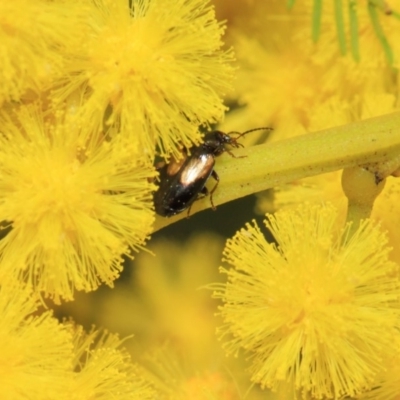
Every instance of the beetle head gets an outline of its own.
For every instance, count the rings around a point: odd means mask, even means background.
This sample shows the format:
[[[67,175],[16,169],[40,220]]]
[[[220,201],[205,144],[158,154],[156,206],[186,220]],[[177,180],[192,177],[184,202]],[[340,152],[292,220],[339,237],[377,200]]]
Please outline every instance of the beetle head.
[[[228,145],[234,147],[234,148],[243,147],[243,145],[237,141],[239,138],[251,132],[259,130],[270,130],[273,128],[265,127],[255,128],[241,133],[233,131],[234,132],[225,133],[221,131],[213,131],[206,134],[204,139],[203,146],[211,152],[214,156],[218,156],[228,149],[224,146]]]

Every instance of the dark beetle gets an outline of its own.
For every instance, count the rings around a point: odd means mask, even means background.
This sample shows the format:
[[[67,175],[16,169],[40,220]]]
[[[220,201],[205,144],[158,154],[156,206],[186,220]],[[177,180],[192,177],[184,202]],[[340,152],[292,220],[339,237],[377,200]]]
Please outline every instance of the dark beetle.
[[[258,130],[267,130],[272,129],[263,127],[250,130],[242,133],[236,132],[225,133],[220,131],[214,131],[206,134],[203,143],[190,149],[190,155],[184,153],[182,159],[178,160],[173,160],[159,168],[160,176],[160,181],[159,186],[154,195],[155,210],[160,216],[169,217],[188,209],[188,216],[193,202],[199,198],[209,195],[212,208],[215,209],[212,196],[216,189],[219,183],[219,178],[214,168],[215,162],[215,158],[226,151],[234,158],[234,154],[225,146],[228,145],[235,148],[244,147],[236,140],[246,134]],[[211,174],[211,176],[217,181],[210,193],[205,186]],[[239,134],[234,138],[230,135]]]

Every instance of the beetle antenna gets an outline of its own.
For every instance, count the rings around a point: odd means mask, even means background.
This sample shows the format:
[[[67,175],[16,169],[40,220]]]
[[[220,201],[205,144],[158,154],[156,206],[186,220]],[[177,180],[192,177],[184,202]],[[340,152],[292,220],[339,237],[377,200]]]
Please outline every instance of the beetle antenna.
[[[251,132],[261,130],[268,130],[270,131],[274,129],[270,127],[260,127],[258,128],[254,128],[241,133],[236,131],[229,132],[231,133],[229,134],[235,133],[239,135],[233,140],[236,140],[245,135]]]
[[[229,132],[232,133],[237,133],[240,135],[235,138],[235,140],[236,140],[245,135],[246,135],[251,132],[258,131],[271,131],[274,129],[267,126],[262,126],[264,127],[258,128],[249,129],[248,131],[240,132]]]

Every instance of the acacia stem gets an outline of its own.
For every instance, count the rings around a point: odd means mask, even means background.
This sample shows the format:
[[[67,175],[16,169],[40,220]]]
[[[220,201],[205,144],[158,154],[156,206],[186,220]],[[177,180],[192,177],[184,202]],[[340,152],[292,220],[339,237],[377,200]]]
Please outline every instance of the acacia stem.
[[[400,112],[386,115],[345,125],[276,142],[234,150],[235,156],[246,156],[242,158],[233,158],[226,153],[218,157],[215,168],[220,178],[220,184],[213,197],[215,206],[220,204],[303,178],[346,168],[374,163],[387,162],[400,154]],[[176,216],[169,218],[158,217],[155,224],[154,231],[186,217],[188,213],[184,212]],[[210,207],[210,202],[207,197],[194,203],[191,210],[191,215]]]

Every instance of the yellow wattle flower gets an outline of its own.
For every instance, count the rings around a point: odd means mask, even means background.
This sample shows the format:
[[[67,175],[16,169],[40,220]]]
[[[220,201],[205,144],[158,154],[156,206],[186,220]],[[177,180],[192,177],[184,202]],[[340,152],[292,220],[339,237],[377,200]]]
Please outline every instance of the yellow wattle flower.
[[[144,364],[147,370],[147,377],[159,391],[161,400],[239,400],[241,397],[238,392],[238,388],[231,371],[227,373],[227,367],[220,362],[217,357],[212,362],[212,367],[206,368],[202,365],[197,363],[178,345],[169,345],[165,344],[147,353],[144,358]]]
[[[0,316],[1,320],[0,337],[2,348],[0,355],[0,398],[5,400],[42,399],[62,399],[70,384],[73,353],[72,336],[70,330],[61,324],[52,316],[52,312],[48,311],[41,314],[37,314],[39,303],[31,292],[13,285],[9,281],[0,287]]]
[[[224,254],[227,262],[232,265],[231,269],[221,269],[228,277],[228,283],[219,287],[215,295],[225,304],[219,309],[224,322],[219,334],[224,340],[227,351],[236,353],[240,348],[245,348],[252,356],[252,380],[275,390],[281,384],[291,385],[294,390],[309,392],[315,398],[338,398],[342,396],[353,396],[370,387],[372,380],[381,369],[381,359],[386,354],[390,354],[394,340],[397,336],[400,312],[400,286],[397,276],[398,266],[388,259],[387,237],[367,219],[352,236],[348,238],[349,226],[341,233],[337,228],[338,213],[331,207],[303,205],[291,210],[278,211],[274,216],[269,215],[266,224],[277,243],[268,243],[257,226],[249,224],[228,241]]]
[[[39,312],[40,303],[32,292],[8,281],[0,287],[0,316],[2,323],[0,330],[0,337],[3,347],[0,356],[0,398],[6,400],[19,400],[28,399],[43,400],[54,399],[77,400],[102,399],[107,400],[111,398],[146,400],[154,399],[156,394],[145,377],[144,371],[132,361],[128,353],[121,346],[123,341],[115,335],[93,329],[87,334],[82,328],[70,322],[61,323],[53,316],[51,311]]]
[[[121,348],[123,341],[116,335],[105,331],[101,332],[93,329],[87,334],[81,327],[70,324],[74,335],[74,360],[72,364],[74,374],[67,393],[67,398],[73,400],[87,400],[91,399],[104,400],[115,398],[122,400],[151,400],[159,397],[151,387],[140,367],[133,363],[130,356],[125,349]]]
[[[75,35],[68,34],[81,13],[81,7],[71,2],[53,2],[45,0],[16,0],[0,2],[0,106],[5,102],[21,100],[21,96],[29,96],[33,93],[38,94],[50,85],[51,80],[60,76],[65,61],[62,54],[66,48],[73,47],[77,44]]]
[[[129,142],[120,135],[109,141],[85,143],[81,138],[87,136],[77,128],[77,120],[69,117],[59,117],[47,122],[38,107],[22,108],[11,116],[5,113],[0,115],[0,192],[0,219],[6,222],[11,229],[0,241],[0,278],[13,276],[32,284],[34,289],[54,298],[72,299],[74,290],[94,290],[102,281],[111,286],[121,270],[122,254],[130,255],[132,250],[140,250],[150,232],[154,216],[152,209],[152,192],[154,185],[148,181],[156,175],[151,166],[142,159],[132,156],[134,144]]]
[[[232,52],[221,50],[224,26],[216,21],[213,8],[206,0],[134,0],[130,2],[123,0],[97,0],[87,2],[87,17],[78,28],[83,34],[81,45],[68,55],[70,62],[65,76],[55,87],[53,94],[55,104],[73,94],[86,99],[79,111],[86,125],[96,132],[102,128],[102,124],[119,126],[124,134],[134,138],[137,154],[146,153],[152,160],[157,148],[162,155],[167,156],[171,153],[180,157],[181,146],[189,147],[200,140],[199,126],[212,124],[222,119],[225,109],[221,98],[229,89],[233,71],[231,64],[233,58]]]
[[[398,346],[396,351],[391,354],[383,360],[381,372],[377,376],[372,385],[372,389],[364,393],[357,397],[358,400],[398,400],[400,397],[400,352]]]
[[[236,128],[240,130],[251,123],[257,126],[272,124],[275,128],[273,138],[292,136],[328,127],[336,126],[366,118],[370,114],[379,115],[397,110],[396,95],[399,85],[396,73],[400,23],[395,4],[392,14],[378,13],[383,33],[393,51],[393,65],[388,65],[387,56],[371,22],[369,7],[382,8],[386,2],[373,3],[353,2],[347,6],[338,2],[308,0],[289,9],[285,1],[271,0],[267,2],[254,2],[246,12],[241,12],[230,21],[228,42],[234,46],[239,66],[238,78],[235,82],[236,98],[232,100],[243,106],[232,114]],[[319,40],[315,43],[311,34],[314,7],[322,6],[322,20]],[[335,17],[338,8],[342,8],[344,19],[344,29],[346,53],[342,54],[338,41],[338,25]],[[351,13],[357,13],[359,26],[353,26],[354,31],[350,33],[350,23],[348,18]],[[359,41],[359,60],[355,60],[352,48],[354,37]],[[383,112],[383,103],[390,109]]]

